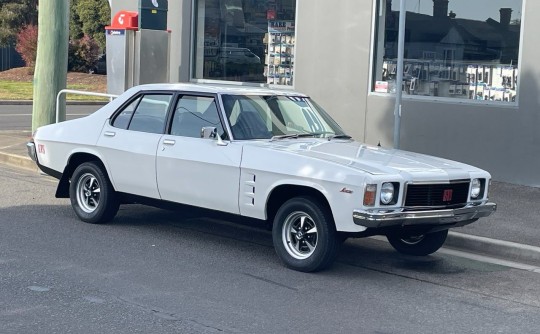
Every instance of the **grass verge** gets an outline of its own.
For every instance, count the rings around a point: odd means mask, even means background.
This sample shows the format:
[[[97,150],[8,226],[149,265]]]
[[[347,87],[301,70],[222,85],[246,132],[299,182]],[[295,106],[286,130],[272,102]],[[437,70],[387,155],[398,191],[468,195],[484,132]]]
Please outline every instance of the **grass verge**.
[[[27,82],[4,80],[0,80],[0,100],[33,100],[33,85],[31,82]],[[67,100],[100,101],[107,101],[107,98],[70,94],[66,95]],[[101,90],[98,86],[94,87],[93,85],[83,84],[68,84],[67,88],[69,89],[86,91],[97,92]]]

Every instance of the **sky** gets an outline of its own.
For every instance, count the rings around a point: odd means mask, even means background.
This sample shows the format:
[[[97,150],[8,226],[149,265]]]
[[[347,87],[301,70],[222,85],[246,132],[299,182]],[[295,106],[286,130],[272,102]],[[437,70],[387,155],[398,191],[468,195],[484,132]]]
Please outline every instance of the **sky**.
[[[489,18],[499,21],[500,16],[499,9],[502,8],[513,8],[512,20],[521,18],[522,8],[522,0],[449,0],[449,12],[452,11],[457,14],[457,18],[464,18],[484,21]],[[430,15],[433,15],[433,0],[406,0],[407,11],[417,12]],[[397,11],[399,10],[399,0],[394,0],[392,3],[392,10]]]

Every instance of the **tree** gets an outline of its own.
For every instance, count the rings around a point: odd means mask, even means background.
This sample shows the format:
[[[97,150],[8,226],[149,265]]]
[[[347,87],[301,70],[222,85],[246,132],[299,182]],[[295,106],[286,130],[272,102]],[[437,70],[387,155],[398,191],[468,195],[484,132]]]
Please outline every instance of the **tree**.
[[[22,28],[31,25],[37,25],[38,20],[37,5],[38,7],[37,0],[0,0],[0,46],[5,46],[14,44],[17,35]]]
[[[38,27],[34,25],[29,25],[25,27],[18,33],[17,38],[16,50],[21,56],[25,62],[26,66],[30,68],[32,73],[34,70],[37,52],[38,34]]]
[[[111,13],[109,4],[107,0],[72,0],[71,6],[70,23],[70,38],[74,40],[82,38],[85,35],[94,38],[102,50],[105,49],[105,26],[110,24]]]

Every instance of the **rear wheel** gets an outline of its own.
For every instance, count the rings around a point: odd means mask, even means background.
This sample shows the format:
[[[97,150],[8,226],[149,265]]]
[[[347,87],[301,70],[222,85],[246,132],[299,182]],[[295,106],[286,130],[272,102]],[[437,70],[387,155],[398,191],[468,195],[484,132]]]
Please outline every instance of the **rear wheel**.
[[[433,253],[440,249],[446,240],[448,234],[448,230],[444,230],[442,231],[424,234],[397,233],[386,235],[389,242],[398,252],[409,255],[422,256],[428,255]]]
[[[276,252],[283,263],[288,267],[292,269],[305,272],[309,272],[321,270],[329,266],[335,259],[340,243],[337,238],[335,227],[332,216],[329,209],[324,206],[319,204],[315,199],[308,197],[298,197],[289,200],[282,205],[275,216],[273,227],[273,241]]]
[[[70,186],[70,198],[72,206],[76,214],[82,221],[96,224],[109,222],[115,216],[119,208],[119,203],[115,192],[107,176],[103,170],[99,165],[93,162],[88,162],[80,165],[76,168],[72,176]]]

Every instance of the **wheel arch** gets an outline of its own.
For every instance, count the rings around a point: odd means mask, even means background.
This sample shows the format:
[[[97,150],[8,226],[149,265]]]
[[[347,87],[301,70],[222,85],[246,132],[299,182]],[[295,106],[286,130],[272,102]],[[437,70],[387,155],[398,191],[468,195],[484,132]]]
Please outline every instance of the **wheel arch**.
[[[62,174],[62,176],[59,182],[55,196],[58,198],[69,198],[69,186],[71,177],[76,168],[83,163],[90,162],[94,162],[98,164],[105,172],[111,181],[111,179],[105,166],[102,160],[96,155],[92,153],[86,152],[76,152],[70,156]],[[113,186],[114,189],[114,183]]]
[[[330,204],[324,193],[315,188],[303,185],[286,184],[282,184],[275,187],[269,194],[266,205],[266,217],[268,222],[272,224],[275,216],[280,207],[288,200],[297,197],[311,197],[318,201],[322,205],[329,210],[334,226],[335,224]]]

